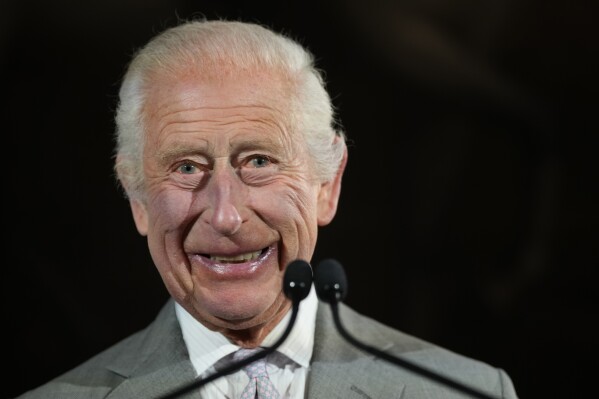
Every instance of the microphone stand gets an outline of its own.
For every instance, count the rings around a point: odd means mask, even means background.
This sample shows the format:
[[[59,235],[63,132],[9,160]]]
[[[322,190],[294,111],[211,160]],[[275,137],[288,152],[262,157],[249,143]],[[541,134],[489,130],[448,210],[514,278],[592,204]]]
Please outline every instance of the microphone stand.
[[[464,393],[480,399],[498,399],[488,394],[468,386],[418,365],[401,358],[397,357],[361,342],[352,336],[344,327],[341,322],[339,314],[338,303],[344,299],[347,293],[347,279],[342,265],[334,259],[326,259],[321,261],[315,271],[314,282],[318,296],[322,300],[330,304],[333,316],[334,322],[341,336],[353,345],[375,356],[383,359],[393,364],[411,371]]]
[[[354,338],[343,326],[340,320],[337,301],[331,301],[330,304],[335,324],[341,336],[355,346],[375,356],[394,364],[426,377],[479,399],[498,399],[488,394],[458,382],[454,380],[439,374],[403,359],[393,356],[388,353],[363,343]]]

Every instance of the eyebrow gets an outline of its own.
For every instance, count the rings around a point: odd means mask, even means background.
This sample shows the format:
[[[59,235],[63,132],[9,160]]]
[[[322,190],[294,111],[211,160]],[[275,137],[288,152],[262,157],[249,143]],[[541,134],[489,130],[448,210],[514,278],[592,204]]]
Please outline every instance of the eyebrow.
[[[236,140],[233,138],[230,143],[231,147],[235,148],[236,152],[250,151],[255,150],[268,149],[272,150],[273,149],[277,150],[284,147],[281,143],[279,139],[275,139],[270,135],[266,137],[261,137],[258,139],[256,139],[250,135],[249,140],[246,135],[243,140]]]
[[[205,155],[207,151],[206,149],[197,146],[193,146],[188,144],[178,144],[160,151],[155,154],[160,163],[170,163],[172,160],[186,156],[193,155]]]
[[[208,140],[202,142],[202,144],[198,145],[187,143],[176,143],[162,150],[156,152],[155,157],[162,163],[169,163],[175,159],[193,155],[209,156],[209,155],[215,145]],[[247,151],[261,151],[265,150],[278,152],[285,147],[280,140],[272,136],[266,137],[261,137],[258,139],[244,135],[241,139],[237,139],[233,138],[229,144],[230,148],[234,148],[234,153],[239,153]]]

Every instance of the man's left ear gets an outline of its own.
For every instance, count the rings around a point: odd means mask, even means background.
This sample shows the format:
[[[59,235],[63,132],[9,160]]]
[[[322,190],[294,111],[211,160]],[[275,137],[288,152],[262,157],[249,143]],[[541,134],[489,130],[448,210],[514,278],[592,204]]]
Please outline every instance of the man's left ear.
[[[347,161],[348,155],[347,147],[345,147],[343,157],[336,174],[333,180],[321,184],[318,199],[318,226],[324,226],[330,223],[334,217],[336,213],[341,190],[341,182]]]

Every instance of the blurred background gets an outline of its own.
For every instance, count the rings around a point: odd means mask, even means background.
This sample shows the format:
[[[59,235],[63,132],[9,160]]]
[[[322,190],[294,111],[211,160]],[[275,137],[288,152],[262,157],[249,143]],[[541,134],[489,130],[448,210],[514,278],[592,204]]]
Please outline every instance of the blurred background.
[[[322,231],[314,262],[333,256],[344,264],[350,285],[346,303],[388,325],[507,370],[521,398],[580,398],[588,392],[597,368],[596,286],[598,255],[597,77],[597,13],[593,1],[513,0],[279,1],[105,0],[101,2],[4,0],[0,6],[0,54],[2,73],[4,262],[2,282],[5,367],[9,370],[0,389],[3,397],[11,397],[49,380],[151,322],[167,295],[112,174],[113,116],[120,79],[132,52],[155,34],[183,18],[198,17],[240,19],[264,24],[298,39],[316,55],[343,127],[351,141],[338,218]]]

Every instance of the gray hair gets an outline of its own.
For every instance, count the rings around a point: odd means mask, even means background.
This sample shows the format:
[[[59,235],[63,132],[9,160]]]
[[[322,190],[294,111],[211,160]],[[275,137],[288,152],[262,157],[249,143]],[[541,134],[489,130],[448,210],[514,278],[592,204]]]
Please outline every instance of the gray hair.
[[[297,42],[286,36],[254,23],[218,20],[192,20],[168,29],[156,36],[135,54],[126,71],[119,93],[119,102],[116,114],[116,151],[115,171],[129,198],[143,199],[145,194],[143,166],[144,128],[144,105],[154,76],[174,74],[190,66],[211,79],[220,79],[232,71],[247,71],[274,70],[291,83],[294,89],[291,108],[289,112],[293,124],[292,129],[303,134],[310,154],[314,162],[314,171],[322,183],[333,178],[344,156],[345,134],[337,126],[330,97],[326,91],[322,74],[315,66],[312,54]]]

